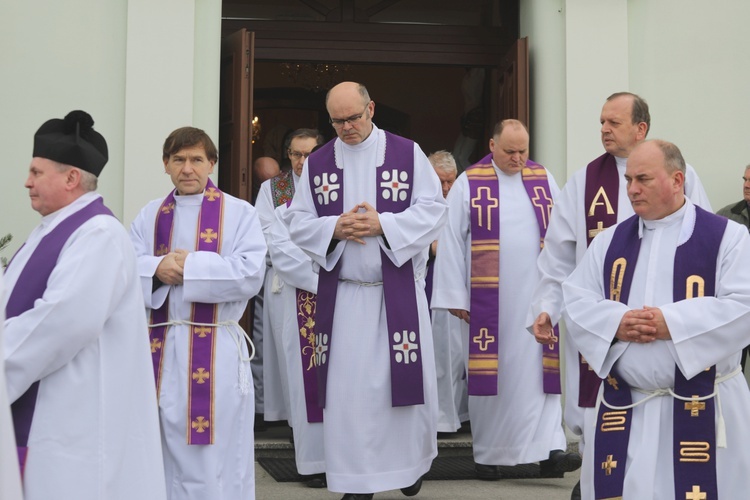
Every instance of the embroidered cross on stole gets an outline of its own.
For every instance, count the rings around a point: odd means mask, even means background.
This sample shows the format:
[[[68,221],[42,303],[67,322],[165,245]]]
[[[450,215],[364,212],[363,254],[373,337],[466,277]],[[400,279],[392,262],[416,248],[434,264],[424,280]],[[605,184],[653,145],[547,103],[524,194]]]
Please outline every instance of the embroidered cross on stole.
[[[29,258],[19,276],[7,302],[5,314],[7,319],[18,316],[33,308],[36,300],[42,298],[47,287],[48,280],[56,265],[63,247],[73,233],[87,221],[97,215],[115,216],[103,203],[102,198],[98,198],[69,216],[43,237]],[[11,406],[20,470],[23,477],[28,449],[28,440],[36,404],[39,384],[37,380]],[[13,266],[13,258],[8,266]]]
[[[715,388],[715,365],[688,380],[675,365],[675,394],[691,401],[674,398],[673,423],[673,455],[675,498],[689,498],[692,493],[705,494],[702,498],[717,498],[716,464],[715,403],[711,395]],[[614,368],[604,382],[603,398],[598,414],[594,447],[594,479],[596,499],[622,498],[632,415],[632,396],[630,388]],[[726,225],[725,219],[695,207],[695,226],[690,238],[677,248],[674,261],[673,300],[678,301],[698,297],[715,295],[715,281],[717,256]],[[627,303],[640,247],[639,218],[635,215],[618,225],[605,258],[603,272],[605,295],[607,299]]]
[[[381,251],[383,286],[391,369],[391,397],[393,407],[424,404],[422,361],[416,288],[413,265],[411,260],[398,267]],[[384,131],[386,143],[384,165],[373,170],[377,178],[378,193],[377,210],[381,213],[389,212],[396,213],[404,211],[410,206],[414,175],[414,142]],[[343,213],[343,193],[345,169],[340,169],[336,166],[334,152],[335,138],[312,154],[308,160],[311,193],[319,216],[338,216]],[[341,259],[331,271],[319,270],[317,315],[315,319],[316,334],[315,338],[316,360],[321,360],[318,369],[319,404],[325,408],[328,361],[333,352],[333,317],[341,265]]]
[[[471,314],[469,340],[468,390],[470,395],[481,396],[497,395],[498,357],[498,317],[497,310],[499,299],[499,213],[500,207],[498,178],[492,163],[492,158],[490,154],[466,170],[469,187],[469,196],[471,223],[471,285],[470,304]],[[540,251],[543,246],[552,206],[552,200],[545,168],[528,160],[526,166],[522,171],[523,184],[534,209],[540,231]],[[543,384],[545,393],[560,394],[559,345],[554,343],[543,347],[542,367],[543,371]]]
[[[217,329],[214,325],[217,321],[218,304],[192,303],[189,329],[190,335],[188,385],[189,389],[186,428],[187,443],[191,445],[205,445],[214,443],[214,361]],[[209,178],[200,211],[196,239],[196,250],[220,253],[223,233],[223,219],[224,197]],[[161,374],[168,326],[163,323],[169,322],[169,296],[161,308],[152,310],[150,323],[157,326],[150,327],[150,335],[153,365],[158,397],[160,393]],[[154,256],[165,255],[171,251],[171,240],[174,220],[175,200],[173,190],[165,199],[157,212],[155,224]]]

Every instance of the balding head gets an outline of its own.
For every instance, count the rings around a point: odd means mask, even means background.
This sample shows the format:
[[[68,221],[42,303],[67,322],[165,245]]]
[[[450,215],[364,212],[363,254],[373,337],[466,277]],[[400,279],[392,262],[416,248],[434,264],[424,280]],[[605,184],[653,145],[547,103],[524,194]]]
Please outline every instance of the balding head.
[[[356,145],[368,138],[373,128],[372,119],[375,107],[374,103],[370,98],[367,89],[361,84],[354,82],[343,82],[331,88],[326,97],[326,106],[332,125],[340,140],[350,145]]]
[[[274,177],[280,173],[280,168],[278,163],[274,158],[268,157],[258,157],[253,164],[253,175],[258,185],[267,180]]]

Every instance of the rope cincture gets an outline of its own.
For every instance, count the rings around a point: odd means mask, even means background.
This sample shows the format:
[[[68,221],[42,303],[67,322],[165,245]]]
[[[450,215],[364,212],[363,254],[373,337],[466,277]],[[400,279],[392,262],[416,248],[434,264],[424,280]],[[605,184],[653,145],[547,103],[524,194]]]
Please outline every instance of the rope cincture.
[[[236,320],[232,320],[215,323],[199,323],[186,320],[171,320],[167,322],[152,324],[148,324],[149,328],[168,326],[167,327],[182,325],[216,327],[229,327],[238,335],[233,335],[232,338],[237,346],[239,363],[238,374],[238,382],[241,395],[249,395],[250,383],[247,376],[247,370],[243,363],[249,363],[255,356],[256,352],[254,344],[249,336]],[[245,358],[242,354],[242,347],[241,340],[243,335],[247,341],[251,350],[249,357]]]
[[[614,410],[628,410],[640,405],[656,397],[665,396],[669,395],[676,399],[687,402],[696,401],[704,401],[716,397],[717,408],[718,412],[717,429],[717,447],[722,448],[727,448],[726,428],[718,388],[719,384],[741,373],[741,366],[737,366],[733,371],[726,375],[716,377],[715,382],[715,388],[714,392],[708,395],[700,397],[687,397],[676,394],[671,388],[651,390],[647,390],[633,387],[631,389],[642,394],[646,394],[648,396],[630,405],[620,406],[611,405],[604,400],[603,393],[599,396],[598,400],[608,408]]]

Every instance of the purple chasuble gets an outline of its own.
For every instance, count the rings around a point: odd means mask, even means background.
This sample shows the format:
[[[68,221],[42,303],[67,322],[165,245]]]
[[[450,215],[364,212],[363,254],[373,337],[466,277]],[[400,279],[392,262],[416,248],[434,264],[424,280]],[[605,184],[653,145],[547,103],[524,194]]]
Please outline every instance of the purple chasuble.
[[[104,204],[102,198],[98,198],[69,216],[43,237],[20,273],[6,305],[6,318],[9,319],[20,315],[33,308],[36,300],[43,297],[50,276],[56,265],[62,249],[72,234],[82,225],[94,216],[101,215],[115,216]],[[37,398],[39,381],[35,381],[28,390],[11,405],[21,472],[23,474],[28,448],[28,440]],[[9,267],[14,263],[11,259]]]
[[[190,342],[188,368],[188,401],[186,427],[187,443],[191,445],[203,445],[214,444],[214,363],[216,332],[217,304],[193,303],[189,328]],[[196,251],[207,251],[219,253],[221,249],[224,197],[209,178],[200,211],[196,239]],[[168,296],[161,308],[152,310],[151,325],[162,325],[150,327],[152,357],[157,389],[157,398],[160,394],[160,387],[163,356],[169,319]],[[162,256],[170,252],[175,208],[174,189],[164,200],[157,214],[155,223],[154,256]]]
[[[499,319],[497,312],[499,300],[499,259],[500,255],[499,214],[500,207],[498,177],[492,162],[492,154],[487,156],[466,170],[469,185],[471,228],[471,282],[470,305],[471,314],[469,339],[468,394],[474,396],[497,396]],[[546,171],[541,165],[528,160],[521,174],[524,187],[534,209],[540,232],[540,250],[543,245],[553,203],[549,188]],[[543,347],[543,388],[545,393],[560,394],[559,347],[558,342]]]
[[[391,393],[393,407],[424,404],[423,380],[418,310],[413,265],[411,260],[398,267],[381,251],[381,261],[383,277],[383,288],[391,365]],[[386,143],[384,165],[374,169],[377,180],[378,189],[377,210],[381,213],[389,212],[396,213],[404,211],[410,206],[414,171],[414,142],[385,131]],[[337,167],[334,154],[335,138],[312,154],[308,160],[311,193],[319,216],[340,216],[343,212],[343,191],[345,170]],[[318,287],[319,305],[316,318],[315,354],[318,365],[319,399],[321,407],[325,407],[328,362],[328,357],[332,351],[332,329],[341,259],[330,272],[320,268]]]
[[[587,165],[584,201],[587,248],[595,236],[607,228],[616,224],[619,195],[619,176],[615,157],[609,153],[605,153]],[[579,399],[578,406],[583,407],[595,407],[597,395],[601,380],[579,353]]]
[[[708,368],[688,381],[676,365],[674,393],[690,401],[674,398],[673,423],[673,459],[675,490],[675,498],[688,498],[690,494],[707,495],[700,498],[718,498],[717,491],[715,445],[715,406],[713,397],[709,397],[715,390],[715,366]],[[690,238],[676,249],[674,263],[673,300],[678,301],[715,294],[716,263],[727,220],[696,207],[695,227]],[[614,410],[601,403],[598,415],[594,448],[594,479],[596,499],[622,498],[630,433],[632,409]],[[619,224],[606,254],[603,270],[604,289],[607,299],[627,303],[640,247],[639,218],[634,216]],[[632,404],[631,389],[614,368],[605,381],[603,398],[610,406],[625,407]]]
[[[290,201],[294,195],[295,189],[294,182],[292,176],[292,171],[284,171],[270,180],[270,185],[273,202],[275,207],[277,207]]]

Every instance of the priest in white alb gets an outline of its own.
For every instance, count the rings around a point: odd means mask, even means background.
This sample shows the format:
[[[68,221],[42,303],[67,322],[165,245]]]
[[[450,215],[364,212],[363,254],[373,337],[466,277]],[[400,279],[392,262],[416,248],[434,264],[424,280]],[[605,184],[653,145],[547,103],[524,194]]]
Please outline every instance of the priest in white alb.
[[[556,344],[541,346],[523,330],[526,311],[537,278],[536,262],[547,227],[553,202],[559,190],[551,174],[542,166],[529,160],[529,134],[519,120],[504,120],[496,125],[489,143],[491,153],[461,174],[448,195],[449,221],[439,238],[431,308],[448,310],[463,321],[462,335],[468,371],[469,412],[472,430],[475,467],[478,478],[486,480],[500,479],[500,467],[540,461],[541,477],[559,477],[580,467],[581,460],[578,454],[567,452],[561,418],[559,355]]]
[[[126,231],[96,192],[98,177],[108,160],[108,146],[103,136],[93,128],[94,122],[90,114],[79,110],[70,112],[65,118],[45,121],[34,136],[33,157],[26,182],[32,206],[43,218],[7,266],[4,277],[8,292],[1,303],[5,313],[3,349],[7,390],[12,407],[18,461],[0,463],[0,467],[21,467],[25,500],[162,500],[166,498],[156,398],[150,368],[150,349],[135,255]],[[1,492],[8,486],[3,470]]]
[[[152,372],[159,400],[168,494],[170,500],[219,500],[254,499],[254,399],[246,335],[238,323],[250,298],[257,293],[262,283],[266,246],[256,212],[250,204],[218,190],[209,178],[218,157],[214,143],[204,131],[193,127],[183,127],[171,132],[163,146],[163,166],[175,187],[166,197],[150,201],[131,224],[131,238],[138,257],[138,267],[149,320],[152,356]]]
[[[325,103],[337,137],[309,156],[292,203],[283,219],[289,224],[291,239],[320,266],[316,315],[316,357],[320,394],[319,403],[323,405],[325,454],[328,487],[331,491],[346,492],[344,499],[369,499],[378,491],[401,489],[408,497],[417,493],[437,451],[436,433],[437,405],[435,365],[428,307],[423,287],[428,248],[445,220],[447,207],[441,193],[440,183],[424,153],[414,142],[378,129],[372,122],[375,106],[364,86],[353,82],[343,82],[330,90]]]
[[[279,298],[277,306],[283,318],[279,348],[283,348],[286,361],[284,365],[289,383],[290,407],[290,424],[294,430],[294,447],[297,470],[300,475],[305,476],[305,482],[309,487],[321,488],[326,486],[323,432],[323,413],[318,404],[318,397],[315,358],[315,314],[317,299],[318,274],[314,272],[311,258],[291,241],[288,228],[282,217],[288,208],[286,203],[277,207],[274,212],[274,220],[266,234]]]
[[[740,369],[741,350],[750,341],[750,238],[745,227],[699,208],[684,195],[686,165],[678,148],[669,142],[654,140],[640,144],[629,154],[625,175],[627,190],[635,215],[598,235],[574,273],[563,284],[566,323],[573,340],[595,373],[604,379],[596,401],[597,421],[583,428],[586,444],[581,480],[582,498],[636,498],[725,499],[745,498],[750,490],[750,430],[746,422],[750,413],[750,392]]]

